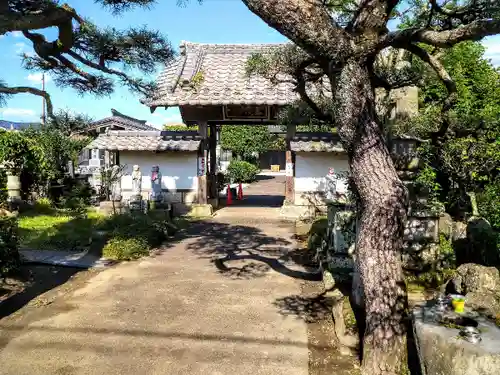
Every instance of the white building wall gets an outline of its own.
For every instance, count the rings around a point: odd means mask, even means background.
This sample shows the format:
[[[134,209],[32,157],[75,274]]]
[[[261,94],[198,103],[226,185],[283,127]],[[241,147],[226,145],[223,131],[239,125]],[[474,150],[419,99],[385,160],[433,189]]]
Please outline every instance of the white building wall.
[[[344,172],[349,170],[347,155],[341,154],[322,152],[297,152],[295,162],[295,188],[296,194],[307,192],[309,193],[324,192],[325,190],[325,176],[328,174],[329,168],[333,168],[337,172]],[[346,184],[340,181],[337,185],[337,190],[340,191],[347,188]]]
[[[158,165],[162,176],[162,188],[171,192],[175,192],[178,190],[186,190],[197,191],[198,184],[197,171],[197,152],[167,152],[155,153],[147,151],[120,151],[119,156],[119,161],[121,165],[127,165],[122,178],[122,190],[132,190],[132,179],[131,175],[134,165],[139,165],[142,176],[142,190],[147,191],[151,189],[151,170],[154,165]]]

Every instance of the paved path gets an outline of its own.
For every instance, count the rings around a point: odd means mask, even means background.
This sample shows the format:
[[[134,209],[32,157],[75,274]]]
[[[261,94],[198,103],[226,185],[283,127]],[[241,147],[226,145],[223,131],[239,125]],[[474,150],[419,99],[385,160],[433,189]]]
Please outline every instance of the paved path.
[[[247,207],[264,208],[269,207],[278,208],[282,206],[283,204],[285,192],[285,176],[281,175],[257,175],[257,181],[250,184],[243,189],[244,197],[243,201],[234,200],[233,207]]]
[[[300,279],[309,277],[292,260],[294,252],[289,226],[266,214],[267,221],[253,218],[236,220],[232,215],[222,215],[211,222],[193,225],[182,240],[165,248],[154,257],[119,265],[98,273],[82,287],[55,300],[49,305],[0,320],[0,375],[67,375],[138,374],[297,375],[308,375],[308,357],[306,323],[289,312],[297,309]]]

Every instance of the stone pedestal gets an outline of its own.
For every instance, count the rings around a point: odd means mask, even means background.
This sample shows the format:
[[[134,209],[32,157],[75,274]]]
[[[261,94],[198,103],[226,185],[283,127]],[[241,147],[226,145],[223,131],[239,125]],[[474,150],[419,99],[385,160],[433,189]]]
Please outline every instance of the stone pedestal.
[[[108,215],[121,214],[125,212],[125,208],[121,201],[101,201],[99,205],[99,211],[106,215]]]
[[[20,177],[16,175],[8,174],[7,177],[7,183],[8,199],[11,201],[16,201],[21,200],[21,186]]]
[[[471,315],[478,325],[482,340],[477,343],[471,343],[460,337],[458,328],[444,326],[438,323],[438,311],[433,307],[419,306],[413,311],[414,325],[414,333],[416,340],[423,375],[441,374],[446,375],[495,375],[499,373],[500,365],[500,330],[490,321],[478,316]]]
[[[130,211],[143,211],[144,209],[143,200],[141,195],[134,195],[130,197],[129,202],[129,207]]]
[[[11,174],[7,174],[7,189],[8,195],[9,209],[12,211],[18,210],[22,202],[21,195],[21,186],[20,177],[16,175]]]
[[[193,204],[190,209],[190,211],[187,215],[194,217],[209,217],[213,215],[213,209],[212,205],[208,204]]]

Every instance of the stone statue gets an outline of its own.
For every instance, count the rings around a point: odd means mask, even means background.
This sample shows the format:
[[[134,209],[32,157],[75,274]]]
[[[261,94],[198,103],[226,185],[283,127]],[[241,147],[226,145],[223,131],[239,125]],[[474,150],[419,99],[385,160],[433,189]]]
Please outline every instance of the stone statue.
[[[132,187],[133,195],[141,195],[142,181],[142,174],[138,165],[134,165],[133,167],[132,178]]]
[[[152,200],[157,201],[161,201],[162,199],[162,175],[160,171],[159,170],[159,166],[154,166],[152,167],[151,178],[151,183],[152,191],[151,196]]]
[[[337,177],[333,168],[329,168],[329,171],[325,179],[326,184],[325,189],[325,195],[327,200],[330,201],[335,201],[336,199],[337,181]]]

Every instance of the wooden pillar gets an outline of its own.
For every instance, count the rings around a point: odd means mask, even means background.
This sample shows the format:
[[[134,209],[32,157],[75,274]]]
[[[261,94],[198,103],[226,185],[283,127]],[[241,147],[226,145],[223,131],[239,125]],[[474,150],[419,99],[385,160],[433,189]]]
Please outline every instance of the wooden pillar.
[[[295,135],[296,128],[295,125],[290,125],[287,127],[286,144],[286,155],[285,153],[286,164],[285,173],[286,171],[285,192],[285,202],[289,204],[294,204],[295,200],[295,190],[294,186],[295,172],[295,159],[292,151],[290,145],[290,141]]]
[[[198,125],[198,132],[202,139],[200,144],[200,148],[198,156],[198,204],[207,204],[208,191],[207,186],[207,155],[208,135],[207,122],[200,122]]]
[[[210,196],[214,201],[214,206],[218,208],[218,204],[217,177],[217,157],[216,153],[217,139],[217,127],[214,123],[209,126],[209,147],[210,163],[209,174]]]

